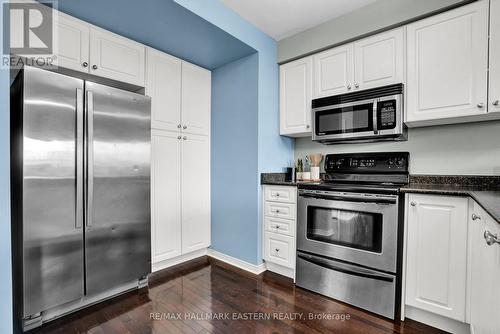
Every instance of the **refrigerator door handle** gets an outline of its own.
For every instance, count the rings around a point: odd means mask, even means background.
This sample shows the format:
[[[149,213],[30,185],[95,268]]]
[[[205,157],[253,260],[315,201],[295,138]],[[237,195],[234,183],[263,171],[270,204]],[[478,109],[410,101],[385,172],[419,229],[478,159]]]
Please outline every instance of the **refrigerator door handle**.
[[[86,114],[87,118],[87,136],[86,140],[87,146],[87,189],[86,193],[87,197],[86,224],[88,227],[92,226],[93,199],[94,173],[93,131],[93,94],[91,91],[87,91],[87,110]]]
[[[84,123],[83,106],[83,90],[79,88],[76,91],[76,160],[76,211],[75,228],[79,229],[83,227],[83,205],[84,207],[83,198],[84,194],[83,185],[84,182],[83,177],[83,160],[84,128],[83,121]]]

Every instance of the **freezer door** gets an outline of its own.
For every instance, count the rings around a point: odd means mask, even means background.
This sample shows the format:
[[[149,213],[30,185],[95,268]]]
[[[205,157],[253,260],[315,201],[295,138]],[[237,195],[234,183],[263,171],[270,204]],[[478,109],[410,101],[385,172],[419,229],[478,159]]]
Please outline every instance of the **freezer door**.
[[[86,81],[86,103],[87,135],[86,142],[87,162],[86,185],[87,203],[85,240],[86,246],[86,291],[89,296],[132,281],[148,274],[151,268],[150,205],[150,98],[140,95]]]
[[[83,200],[82,177],[81,163],[83,159],[82,147],[83,143],[83,81],[66,76],[34,68],[26,67],[24,71],[23,93],[24,97],[22,119],[23,127],[22,152],[22,185],[23,291],[23,318],[80,298],[84,291],[83,263],[84,265],[82,214]],[[81,141],[76,141],[79,136]]]

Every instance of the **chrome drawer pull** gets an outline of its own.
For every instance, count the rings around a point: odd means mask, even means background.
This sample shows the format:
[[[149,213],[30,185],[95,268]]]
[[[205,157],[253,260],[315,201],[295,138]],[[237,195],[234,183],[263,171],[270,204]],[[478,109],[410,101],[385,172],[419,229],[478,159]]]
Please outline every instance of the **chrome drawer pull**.
[[[484,233],[484,237],[486,241],[487,245],[492,246],[490,245],[496,244],[500,244],[500,240],[498,238],[497,234],[493,234],[489,231],[487,229]]]

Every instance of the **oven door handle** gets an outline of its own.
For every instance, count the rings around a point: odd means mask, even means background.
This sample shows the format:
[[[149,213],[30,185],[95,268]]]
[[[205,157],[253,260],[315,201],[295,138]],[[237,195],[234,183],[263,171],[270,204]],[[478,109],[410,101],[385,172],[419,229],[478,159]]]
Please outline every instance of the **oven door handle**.
[[[335,261],[335,264],[332,264],[333,261],[320,258],[310,255],[302,254],[297,254],[297,257],[322,267],[354,276],[379,280],[389,282],[394,282],[394,275],[385,275],[381,273],[372,270],[360,268],[355,268],[354,266],[341,263]]]
[[[359,196],[354,195],[332,194],[327,194],[305,193],[300,193],[300,197],[305,197],[317,199],[334,200],[347,200],[355,202],[363,202],[379,204],[396,204],[397,200],[395,197],[383,196],[376,196],[370,197],[361,195]]]

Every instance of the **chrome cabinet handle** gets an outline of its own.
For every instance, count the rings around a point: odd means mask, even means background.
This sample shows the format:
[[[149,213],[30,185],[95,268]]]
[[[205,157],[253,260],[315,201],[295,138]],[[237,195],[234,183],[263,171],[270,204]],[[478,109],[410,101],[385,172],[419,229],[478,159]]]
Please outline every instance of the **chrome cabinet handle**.
[[[281,227],[278,225],[276,225],[275,228],[278,229]]]
[[[186,140],[187,140],[187,136],[185,136],[181,139]]]
[[[309,129],[310,127],[310,125],[306,125],[306,128]]]
[[[500,244],[500,240],[498,238],[497,234],[494,234],[487,230],[484,233],[484,238],[488,246],[490,246],[494,244]]]
[[[355,88],[359,88],[359,84],[358,83],[354,83]]]
[[[496,100],[492,102],[492,105],[497,106],[500,104],[500,100]]]
[[[181,124],[178,124],[177,127],[179,130],[181,128]]]
[[[351,84],[348,84],[347,87],[348,90],[351,90],[352,87]]]
[[[484,103],[478,103],[477,106],[479,108],[484,108]]]
[[[180,139],[183,137],[179,136],[177,138],[178,140],[182,140]]]
[[[92,68],[93,70],[97,70],[98,68],[98,66],[97,65],[93,65]]]
[[[277,192],[275,196],[278,197],[281,195],[278,193]]]
[[[83,62],[82,65],[82,67],[87,68],[88,66],[88,62]]]
[[[414,207],[418,204],[417,203],[413,201],[409,204]]]
[[[187,126],[185,125],[184,124],[183,129],[187,129]]]
[[[479,220],[482,218],[480,216],[474,213],[472,215],[472,220],[475,221],[475,220]]]
[[[275,251],[278,252],[279,252],[280,249],[276,248]]]
[[[280,213],[280,211],[279,210],[275,210],[275,213]]]

